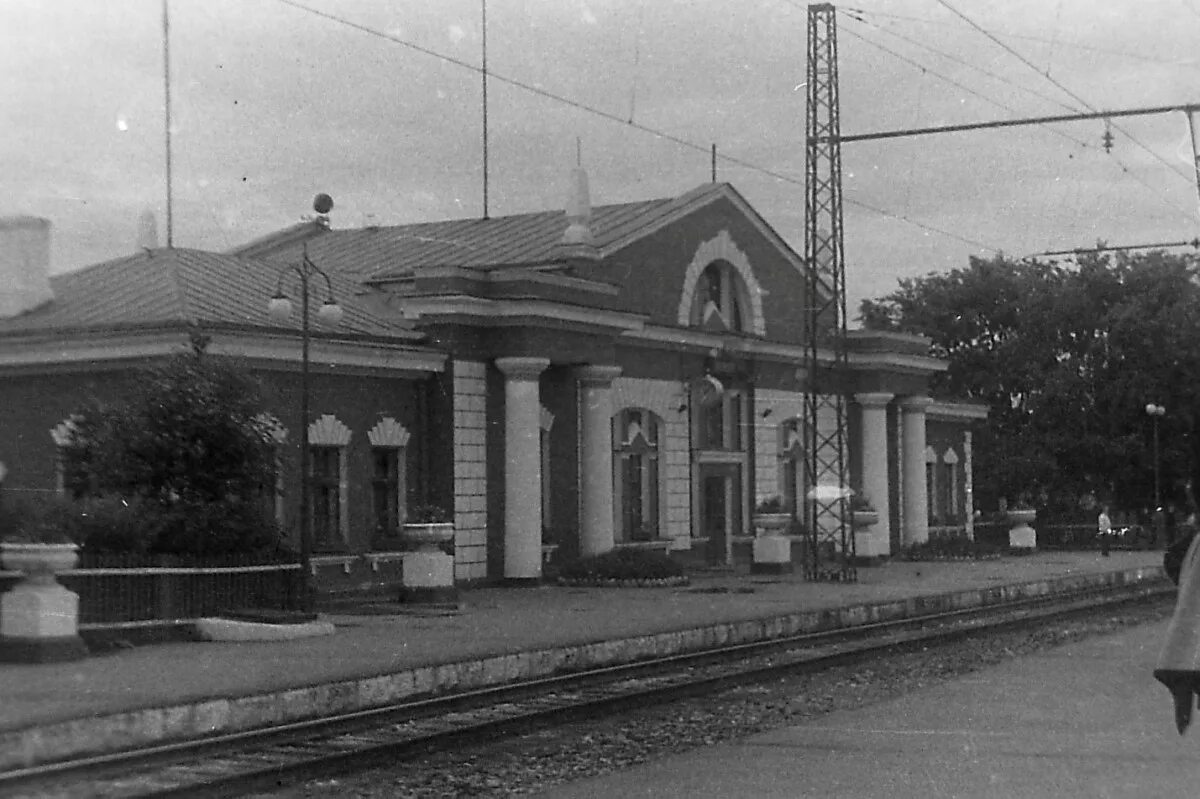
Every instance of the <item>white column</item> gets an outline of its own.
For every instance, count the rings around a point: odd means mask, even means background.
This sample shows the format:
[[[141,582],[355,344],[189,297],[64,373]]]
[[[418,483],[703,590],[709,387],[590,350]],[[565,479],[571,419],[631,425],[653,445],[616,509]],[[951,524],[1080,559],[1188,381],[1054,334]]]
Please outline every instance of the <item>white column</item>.
[[[963,434],[963,446],[964,456],[962,465],[964,486],[964,505],[966,537],[970,540],[974,540],[974,511],[973,488],[973,432],[967,429]]]
[[[872,527],[856,535],[856,554],[866,557],[890,555],[890,491],[888,472],[887,408],[894,395],[890,393],[857,393],[854,398],[861,408],[861,441],[860,462],[862,466],[862,488],[879,514],[879,521]]]
[[[931,402],[930,398],[922,396],[911,396],[900,400],[903,445],[902,476],[901,482],[904,511],[904,526],[902,530],[902,540],[905,545],[926,542],[929,536],[925,454],[926,446],[926,409]]]
[[[494,363],[505,375],[505,494],[504,577],[511,580],[538,580],[541,575],[542,552],[540,425],[540,400],[538,378],[549,364],[549,359],[528,357],[498,358]]]
[[[590,365],[578,368],[576,372],[580,387],[580,450],[579,459],[581,503],[580,548],[583,556],[600,554],[612,550],[614,545],[612,434],[612,382],[620,373],[620,368],[615,366]]]

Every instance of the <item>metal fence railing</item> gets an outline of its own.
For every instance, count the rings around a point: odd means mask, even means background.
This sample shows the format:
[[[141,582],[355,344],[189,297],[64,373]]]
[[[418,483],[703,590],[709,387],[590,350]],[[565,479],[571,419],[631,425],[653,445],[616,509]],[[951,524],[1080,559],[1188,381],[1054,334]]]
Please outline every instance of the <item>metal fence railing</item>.
[[[79,623],[81,631],[92,628],[149,626],[185,622],[235,609],[298,610],[301,606],[305,582],[298,563],[245,558],[198,559],[167,556],[99,555],[82,553],[77,568],[58,574],[59,582],[79,595]],[[0,593],[7,590],[20,579],[17,573],[0,571]]]
[[[1092,523],[1056,523],[1033,521],[1032,526],[1036,529],[1037,547],[1041,549],[1082,551],[1101,548],[1096,526]],[[1109,542],[1111,549],[1149,549],[1162,546],[1149,526],[1135,525],[1115,525]],[[1011,524],[1003,521],[977,521],[974,526],[974,539],[977,544],[1003,549],[1008,546]]]

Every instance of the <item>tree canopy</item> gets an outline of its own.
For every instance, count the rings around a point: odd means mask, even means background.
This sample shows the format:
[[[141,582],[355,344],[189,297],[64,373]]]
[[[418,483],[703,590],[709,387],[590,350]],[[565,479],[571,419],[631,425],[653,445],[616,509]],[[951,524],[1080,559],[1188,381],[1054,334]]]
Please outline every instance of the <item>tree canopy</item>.
[[[120,533],[120,547],[172,552],[205,553],[261,551],[279,544],[279,532],[264,511],[264,495],[274,496],[275,453],[268,434],[269,418],[264,415],[257,385],[236,366],[205,355],[206,339],[195,335],[192,350],[178,354],[161,365],[143,371],[133,391],[119,402],[105,405],[94,401],[73,416],[72,446],[67,467],[73,493],[100,498],[96,512],[116,502],[108,516],[122,516],[122,508],[132,508],[140,529],[136,535]]]
[[[1023,494],[1054,507],[1075,507],[1087,495],[1129,510],[1154,505],[1153,422],[1144,409],[1149,402],[1167,408],[1160,420],[1162,501],[1183,504],[1186,485],[1197,462],[1193,430],[1200,399],[1200,291],[1195,258],[1156,251],[1138,255],[1090,253],[1069,264],[1041,261],[971,258],[968,268],[901,281],[896,291],[861,305],[861,318],[866,327],[919,333],[930,338],[933,353],[949,360],[948,370],[934,379],[934,392],[940,395],[986,403],[990,411],[987,426],[976,439],[976,496],[980,507],[993,507],[1000,496],[1014,499]]]

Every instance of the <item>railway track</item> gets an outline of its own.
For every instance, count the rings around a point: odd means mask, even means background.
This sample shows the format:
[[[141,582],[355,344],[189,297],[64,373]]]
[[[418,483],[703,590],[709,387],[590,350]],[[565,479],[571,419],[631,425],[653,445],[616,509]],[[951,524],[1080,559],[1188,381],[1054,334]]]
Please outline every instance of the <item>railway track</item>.
[[[200,740],[45,765],[0,774],[0,796],[65,797],[194,796],[231,795],[266,790],[305,779],[417,757],[480,739],[514,734],[534,728],[702,694],[779,675],[832,668],[917,647],[932,647],[966,637],[1078,614],[1120,604],[1173,597],[1174,586],[1163,582],[1025,600],[986,608],[947,612],[823,633],[807,634],[592,670],[426,699],[365,711]]]

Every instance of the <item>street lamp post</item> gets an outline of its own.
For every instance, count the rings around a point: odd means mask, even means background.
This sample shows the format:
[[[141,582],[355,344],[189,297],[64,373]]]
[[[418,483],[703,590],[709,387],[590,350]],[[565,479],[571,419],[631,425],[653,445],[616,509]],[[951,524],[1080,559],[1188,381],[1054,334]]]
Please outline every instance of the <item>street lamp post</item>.
[[[1161,545],[1165,540],[1165,520],[1161,503],[1160,474],[1159,420],[1165,413],[1165,407],[1154,403],[1148,403],[1145,408],[1146,413],[1151,417],[1153,433],[1154,499],[1155,504],[1154,513],[1155,538]]]
[[[1165,407],[1151,403],[1145,406],[1145,412],[1152,418],[1153,432],[1154,485],[1155,508],[1157,512],[1161,507],[1160,478],[1159,433],[1159,420],[1165,413]]]
[[[331,328],[342,320],[343,308],[335,302],[330,276],[309,259],[306,242],[301,263],[285,266],[280,270],[275,294],[268,303],[268,312],[273,322],[284,323],[291,317],[292,303],[282,291],[284,279],[290,271],[299,277],[301,302],[301,392],[300,429],[301,434],[300,453],[300,530],[299,555],[303,581],[302,610],[307,613],[313,611],[314,593],[311,578],[312,525],[310,501],[309,450],[309,356],[310,344],[309,283],[311,278],[318,275],[324,279],[327,291],[325,300],[317,311],[317,318]]]

